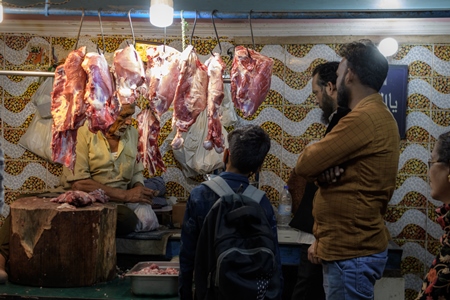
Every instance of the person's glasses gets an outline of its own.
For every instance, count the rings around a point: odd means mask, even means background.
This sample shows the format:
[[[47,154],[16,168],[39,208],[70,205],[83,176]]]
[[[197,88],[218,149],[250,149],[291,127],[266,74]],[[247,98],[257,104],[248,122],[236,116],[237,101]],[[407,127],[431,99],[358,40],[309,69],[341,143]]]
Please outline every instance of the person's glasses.
[[[444,163],[441,161],[436,161],[428,160],[428,165],[430,169],[431,167],[434,163]]]

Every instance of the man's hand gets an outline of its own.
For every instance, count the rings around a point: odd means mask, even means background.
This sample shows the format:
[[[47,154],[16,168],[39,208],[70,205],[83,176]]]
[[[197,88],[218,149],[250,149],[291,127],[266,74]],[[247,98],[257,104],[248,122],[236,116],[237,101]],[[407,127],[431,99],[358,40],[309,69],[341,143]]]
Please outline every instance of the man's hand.
[[[317,256],[317,239],[308,249],[308,259],[311,263],[316,264],[321,264],[322,262],[320,258],[318,257]]]
[[[159,191],[153,190],[148,188],[141,185],[135,185],[134,187],[130,189],[125,192],[126,193],[125,202],[130,203],[143,203],[152,204],[152,201],[151,201],[154,197],[158,195]]]
[[[323,172],[317,179],[320,185],[321,184],[325,183],[329,184],[337,182],[338,178],[344,173],[344,169],[338,166],[334,167],[333,167]]]

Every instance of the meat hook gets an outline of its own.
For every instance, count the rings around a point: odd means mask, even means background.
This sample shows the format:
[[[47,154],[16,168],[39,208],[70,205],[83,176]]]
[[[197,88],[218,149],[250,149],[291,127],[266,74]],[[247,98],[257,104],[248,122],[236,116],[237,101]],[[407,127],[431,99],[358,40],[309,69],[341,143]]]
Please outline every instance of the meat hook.
[[[132,7],[128,12],[128,16],[131,29],[132,33],[133,46],[135,46],[135,37],[134,30],[131,19],[131,12],[133,9]]]
[[[197,19],[197,9],[195,12],[195,16],[194,23],[190,39],[190,45],[192,45],[192,41],[196,25]]]
[[[216,27],[214,20],[214,13],[218,11],[217,10],[213,10],[211,14],[211,18],[213,25],[213,26],[217,40],[218,45],[220,50],[220,56],[222,53],[222,49],[219,38]]]
[[[103,30],[101,16],[101,12],[102,8],[99,8],[98,10],[98,14],[99,20],[101,31],[102,40],[103,48],[103,54],[106,50],[105,49],[105,43]],[[100,55],[100,50],[97,44],[97,48],[99,52]]]
[[[166,38],[167,33],[166,30],[167,27],[164,27],[164,33],[163,48],[163,53],[165,53]]]
[[[84,18],[85,12],[84,8],[82,8],[82,16],[80,22],[79,28],[77,36],[77,40],[75,44],[74,50],[77,50],[78,43],[79,39],[82,26]]]
[[[253,46],[253,50],[255,49],[255,45],[253,32],[251,18],[252,10],[250,10],[248,20],[249,18],[249,21],[251,33],[252,42]]]

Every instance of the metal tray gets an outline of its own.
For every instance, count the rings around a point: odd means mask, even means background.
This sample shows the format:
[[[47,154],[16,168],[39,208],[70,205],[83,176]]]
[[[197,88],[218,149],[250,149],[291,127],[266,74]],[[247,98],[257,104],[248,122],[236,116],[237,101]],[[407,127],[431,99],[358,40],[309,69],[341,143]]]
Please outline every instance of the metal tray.
[[[124,276],[131,277],[131,289],[133,294],[141,296],[172,296],[178,294],[178,275],[171,275],[131,274],[134,272],[138,272],[144,268],[149,266],[154,263],[160,267],[158,268],[173,268],[179,270],[179,262],[150,261],[146,262],[139,262]]]

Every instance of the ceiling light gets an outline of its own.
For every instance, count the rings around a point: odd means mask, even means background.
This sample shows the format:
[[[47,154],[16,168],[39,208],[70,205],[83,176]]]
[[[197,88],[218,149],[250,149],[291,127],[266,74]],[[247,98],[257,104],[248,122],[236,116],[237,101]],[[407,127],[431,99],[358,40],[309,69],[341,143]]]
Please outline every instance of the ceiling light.
[[[391,56],[397,52],[398,48],[398,44],[396,40],[392,38],[385,38],[379,43],[378,48],[381,53],[385,56]]]
[[[165,27],[170,26],[173,22],[173,0],[151,0],[150,7],[150,21],[152,25],[159,27]]]

